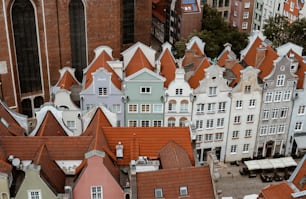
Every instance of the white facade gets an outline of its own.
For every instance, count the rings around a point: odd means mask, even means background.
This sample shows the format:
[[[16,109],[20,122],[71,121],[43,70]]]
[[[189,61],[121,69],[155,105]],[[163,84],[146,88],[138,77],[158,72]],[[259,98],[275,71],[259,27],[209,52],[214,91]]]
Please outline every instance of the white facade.
[[[230,113],[230,106],[231,102],[230,93],[232,89],[228,85],[227,80],[223,78],[223,74],[226,69],[218,66],[219,65],[211,65],[209,68],[205,69],[205,78],[200,81],[200,86],[194,90],[195,99],[194,100],[192,118],[193,124],[196,129],[196,145],[197,155],[199,163],[206,161],[207,152],[213,150],[221,161],[224,161],[229,119]]]
[[[259,70],[252,67],[253,66],[249,66],[241,71],[241,79],[235,88],[233,88],[232,94],[231,109],[227,142],[225,162],[230,162],[240,160],[244,158],[253,158],[253,156],[256,138],[258,124],[260,109],[262,97],[262,89],[259,85],[257,80],[258,76]]]

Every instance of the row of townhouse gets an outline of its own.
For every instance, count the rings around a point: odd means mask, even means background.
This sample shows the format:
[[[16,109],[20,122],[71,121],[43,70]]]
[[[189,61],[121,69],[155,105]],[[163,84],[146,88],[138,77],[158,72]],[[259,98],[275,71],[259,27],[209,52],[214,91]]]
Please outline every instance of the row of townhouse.
[[[113,120],[116,126],[138,127],[183,126],[190,126],[195,144],[198,159],[201,164],[206,161],[207,152],[213,150],[221,161],[235,161],[243,158],[266,157],[281,155],[297,155],[305,148],[303,131],[305,132],[306,125],[302,125],[305,121],[304,82],[305,60],[302,55],[302,48],[292,43],[286,44],[275,50],[266,42],[261,32],[255,32],[249,38],[249,44],[241,52],[240,62],[231,49],[230,44],[226,44],[224,50],[217,59],[211,60],[204,53],[205,43],[195,36],[186,45],[186,52],[183,58],[176,60],[171,53],[171,45],[167,43],[163,44],[161,54],[155,59],[156,54],[155,50],[141,43],[137,43],[122,53],[123,61],[115,60],[111,55],[111,48],[104,46],[100,47],[95,50],[96,55],[93,61],[84,71],[84,80],[81,85],[79,118],[94,106],[103,106],[111,113],[116,115]],[[60,82],[69,82],[63,80],[64,75],[62,77],[56,87],[61,88]],[[82,119],[76,119],[75,123],[82,122]],[[65,122],[73,125],[73,120]],[[73,74],[69,73],[72,80]]]

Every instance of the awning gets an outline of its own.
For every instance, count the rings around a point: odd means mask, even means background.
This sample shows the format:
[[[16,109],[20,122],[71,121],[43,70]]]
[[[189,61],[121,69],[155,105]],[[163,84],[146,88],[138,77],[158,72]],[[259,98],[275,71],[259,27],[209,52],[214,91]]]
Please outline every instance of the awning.
[[[259,165],[261,169],[273,169],[274,168],[270,161],[270,159],[260,159],[262,160],[257,160]]]
[[[272,167],[276,169],[277,168],[285,168],[285,165],[281,159],[282,158],[279,158],[275,159],[270,159],[270,163],[274,166]]]
[[[261,169],[257,161],[258,160],[249,160],[251,161],[246,161],[243,163],[247,166],[248,170],[252,171],[250,170],[256,170]]]
[[[284,158],[268,159],[255,160],[245,161],[244,163],[248,169],[248,170],[253,171],[251,170],[268,169],[273,169],[289,167],[293,166],[297,166],[297,164],[293,158],[291,157],[282,157]]]
[[[294,138],[297,145],[298,149],[306,149],[306,136],[299,136]]]
[[[283,157],[285,158],[280,158],[285,166],[286,167],[297,166],[297,164],[295,160],[291,157]]]

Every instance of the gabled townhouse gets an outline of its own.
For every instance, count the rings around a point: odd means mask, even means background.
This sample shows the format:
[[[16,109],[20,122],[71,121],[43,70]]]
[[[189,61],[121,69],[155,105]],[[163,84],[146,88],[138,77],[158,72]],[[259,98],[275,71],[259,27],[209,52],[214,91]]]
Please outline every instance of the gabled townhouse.
[[[293,98],[296,88],[298,77],[294,74],[298,65],[286,56],[282,56],[274,60],[272,73],[263,78],[263,97],[261,107],[257,138],[255,149],[255,156],[262,157],[270,157],[278,155],[283,155],[287,154],[286,149],[287,140],[289,139],[289,126],[291,121],[291,117],[293,105]]]
[[[288,0],[283,2],[283,10],[282,15],[288,18],[289,22],[291,23],[296,20],[305,17],[305,13],[300,12],[303,10],[303,9],[305,2],[300,0]]]
[[[296,86],[296,90],[294,94],[293,93],[293,98],[294,102],[292,111],[291,120],[288,132],[289,133],[286,145],[286,155],[301,156],[305,153],[306,145],[305,146],[306,140],[306,127],[305,123],[306,119],[306,114],[305,110],[306,104],[305,99],[306,95],[305,86],[305,81],[306,63],[305,59],[302,55],[303,48],[295,44],[289,42],[281,46],[276,49],[279,55],[288,55],[289,59],[298,64],[298,66],[296,69],[296,65],[292,65],[292,69],[298,77],[298,80]]]
[[[260,114],[260,109],[262,97],[262,89],[258,83],[258,76],[259,70],[251,66],[249,66],[241,71],[241,76],[240,80],[237,85],[233,89],[231,95],[231,103],[229,124],[228,131],[226,151],[225,161],[228,162],[239,161],[243,159],[249,158],[253,158],[253,154],[255,150],[255,144],[257,136],[258,123]]]
[[[226,148],[226,144],[228,133],[228,126],[230,115],[231,98],[230,95],[232,88],[228,86],[228,82],[223,76],[225,68],[219,66],[214,63],[212,65],[205,69],[205,77],[200,81],[200,85],[194,90],[194,96],[195,96],[193,108],[192,121],[194,122],[196,130],[196,146],[197,156],[200,164],[206,161],[207,151],[214,151],[216,155],[219,160],[224,161]]]
[[[113,59],[112,54],[112,49],[106,46],[100,46],[94,50],[95,54],[95,58],[93,60],[84,71],[83,89],[80,94],[81,102],[81,108],[84,113],[95,106],[102,105],[108,108],[112,112],[117,114],[118,121],[117,122],[117,126],[124,126],[124,105],[122,100],[123,94],[121,88],[121,83],[122,73],[118,72],[117,68],[122,68],[122,63]]]

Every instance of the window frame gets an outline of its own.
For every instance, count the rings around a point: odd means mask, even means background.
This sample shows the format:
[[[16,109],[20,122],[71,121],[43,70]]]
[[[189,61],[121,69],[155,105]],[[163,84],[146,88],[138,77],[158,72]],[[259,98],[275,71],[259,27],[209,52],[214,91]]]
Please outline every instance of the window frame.
[[[128,104],[128,113],[138,113],[138,104]],[[131,109],[132,105],[134,107],[135,108]],[[133,109],[136,108],[135,110]]]
[[[108,96],[108,88],[106,87],[98,87],[98,95],[99,97],[103,97]]]
[[[42,197],[41,190],[35,189],[31,190],[27,190],[28,195],[28,199],[42,199]],[[30,195],[33,193],[37,193],[39,195]]]
[[[163,197],[163,192],[162,188],[155,188],[154,192],[155,198],[163,198],[164,196]]]
[[[140,89],[140,94],[151,94],[152,91],[151,86],[141,86]]]
[[[91,199],[103,199],[103,187],[100,185],[95,185],[90,187]],[[99,190],[93,190],[98,188],[99,188],[100,188],[100,192]],[[94,194],[97,194],[95,197]]]

